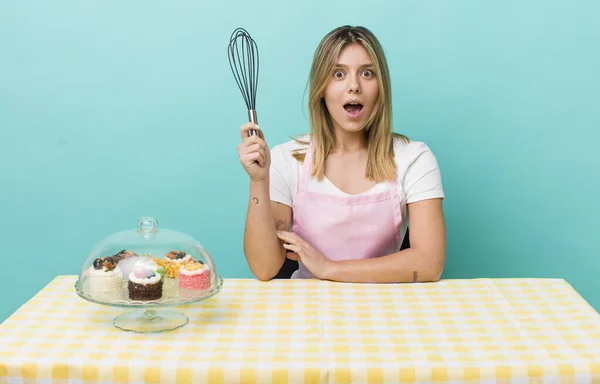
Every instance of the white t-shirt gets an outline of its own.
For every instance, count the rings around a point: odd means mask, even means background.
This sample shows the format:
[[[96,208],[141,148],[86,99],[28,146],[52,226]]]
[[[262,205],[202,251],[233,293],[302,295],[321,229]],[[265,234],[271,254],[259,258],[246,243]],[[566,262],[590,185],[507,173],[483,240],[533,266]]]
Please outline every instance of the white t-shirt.
[[[397,170],[397,185],[402,214],[401,234],[403,239],[409,221],[408,216],[407,204],[433,198],[444,198],[441,175],[436,158],[427,145],[422,142],[414,141],[406,143],[402,139],[394,137],[393,145]],[[292,156],[293,150],[306,148],[306,146],[292,140],[271,148],[270,185],[270,199],[292,207],[296,197],[298,186],[303,170],[303,165]],[[339,189],[325,177],[320,181],[313,177],[308,183],[308,190],[325,194],[341,196],[347,196],[347,194]],[[382,182],[364,193],[377,193],[386,187]],[[302,141],[307,141],[307,137],[303,137]]]

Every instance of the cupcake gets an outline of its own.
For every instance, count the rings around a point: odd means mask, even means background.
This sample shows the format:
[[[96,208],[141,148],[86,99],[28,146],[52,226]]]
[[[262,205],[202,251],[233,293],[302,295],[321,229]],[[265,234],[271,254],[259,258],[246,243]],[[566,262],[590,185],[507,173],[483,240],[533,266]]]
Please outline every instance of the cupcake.
[[[122,290],[123,286],[122,277],[122,273],[120,269],[116,268],[116,263],[112,257],[103,257],[95,259],[92,266],[91,265],[87,271],[88,281],[88,293],[93,298],[101,300],[118,300],[122,298]]]
[[[200,261],[191,261],[184,264],[179,271],[180,283],[180,287],[186,289],[196,291],[208,290],[211,286],[211,276],[209,268]]]
[[[190,261],[193,261],[193,259],[190,255],[183,251],[179,251],[173,250],[166,254],[164,261],[164,264],[166,272],[166,277],[173,278],[177,278],[179,275],[179,271],[182,265]]]
[[[111,257],[118,263],[122,260],[134,257],[135,257],[138,255],[133,252],[125,250],[122,250]]]
[[[123,251],[118,252],[111,257],[117,262],[117,268],[121,269],[121,273],[123,276],[123,280],[127,280],[132,270],[135,265],[139,260],[139,256],[131,251],[121,250]]]
[[[129,298],[132,300],[145,301],[162,299],[163,291],[164,268],[157,266],[157,265],[144,262],[137,263],[128,277],[129,279],[128,286]]]

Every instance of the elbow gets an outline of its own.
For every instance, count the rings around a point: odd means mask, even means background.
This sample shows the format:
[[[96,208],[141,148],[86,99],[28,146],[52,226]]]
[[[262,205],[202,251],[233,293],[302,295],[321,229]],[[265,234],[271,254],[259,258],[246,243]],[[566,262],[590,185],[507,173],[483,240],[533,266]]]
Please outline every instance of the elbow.
[[[258,272],[253,272],[253,275],[259,280],[263,282],[267,282],[273,279],[275,276],[271,274],[264,273],[264,271],[256,271]]]
[[[248,265],[253,276],[259,280],[265,282],[269,281],[276,277],[280,269],[275,267],[276,262],[270,262],[272,263],[262,261],[262,263],[252,262],[252,259],[247,257]]]
[[[430,279],[429,281],[432,282],[436,282],[440,281],[443,272],[443,268],[439,268],[431,272]]]
[[[266,282],[271,280],[275,277],[277,272],[275,272],[275,273],[264,266],[257,266],[249,265],[250,267],[251,272],[255,278],[256,278],[261,281]]]
[[[431,272],[431,282],[438,282],[441,278],[444,270],[445,262],[445,255],[441,255],[436,258],[436,261],[432,264],[434,264]]]
[[[422,276],[423,278],[422,282],[436,282],[440,281],[444,270],[445,262],[445,253],[439,253],[441,254],[432,255],[431,260],[428,264],[426,271]]]
[[[427,283],[431,283],[440,281],[443,271],[443,269],[432,269],[421,275],[423,277],[418,281],[420,282]]]

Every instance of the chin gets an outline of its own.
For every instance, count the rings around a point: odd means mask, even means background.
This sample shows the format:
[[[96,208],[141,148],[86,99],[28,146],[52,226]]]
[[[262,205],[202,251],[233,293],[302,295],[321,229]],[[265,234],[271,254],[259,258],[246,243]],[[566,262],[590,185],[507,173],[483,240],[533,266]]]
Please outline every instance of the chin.
[[[342,130],[349,133],[355,133],[359,132],[364,131],[364,127],[359,128],[349,127],[342,127]]]
[[[347,122],[342,124],[338,124],[338,126],[342,131],[350,133],[354,133],[364,131],[366,124],[365,122]]]
[[[363,114],[357,118],[350,118],[346,115],[337,115],[338,119],[335,119],[335,125],[344,132],[353,133],[364,131],[366,127],[368,119],[367,117],[371,115],[372,111],[368,110],[363,110]]]

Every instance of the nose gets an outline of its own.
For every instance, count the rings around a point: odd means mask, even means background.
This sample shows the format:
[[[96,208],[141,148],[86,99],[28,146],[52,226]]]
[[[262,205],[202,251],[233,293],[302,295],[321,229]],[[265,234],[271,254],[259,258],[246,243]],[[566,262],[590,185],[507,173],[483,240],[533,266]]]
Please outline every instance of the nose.
[[[359,79],[357,75],[352,75],[348,77],[348,87],[349,93],[360,93],[360,84]]]

